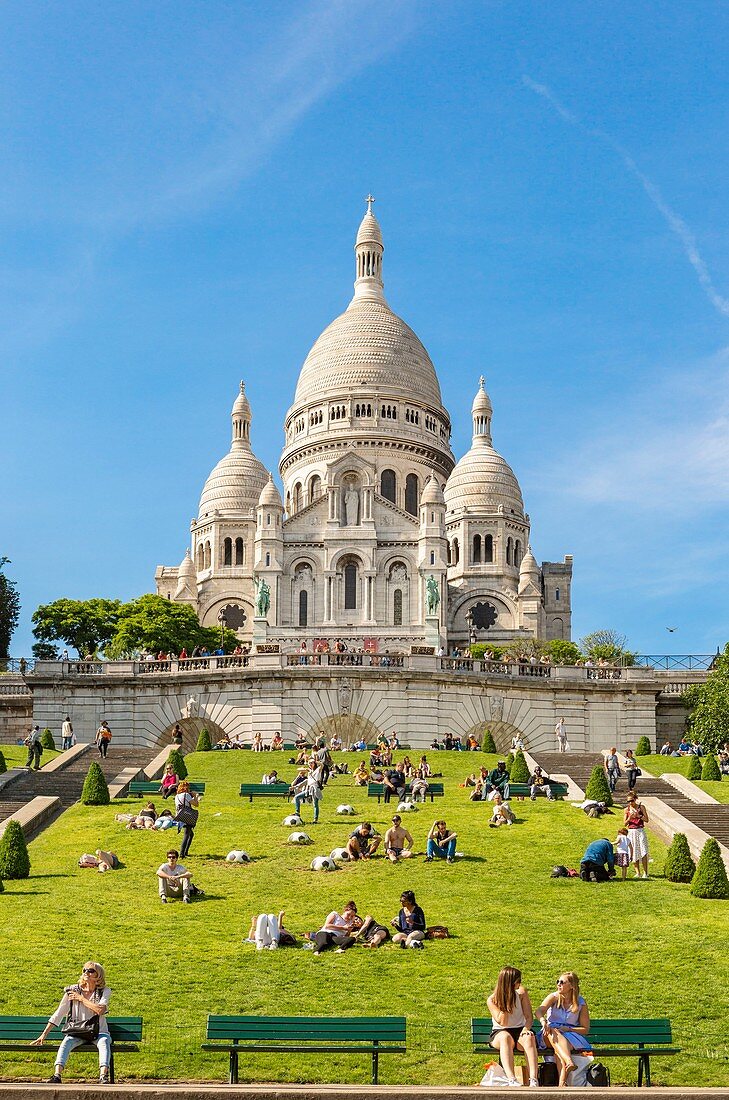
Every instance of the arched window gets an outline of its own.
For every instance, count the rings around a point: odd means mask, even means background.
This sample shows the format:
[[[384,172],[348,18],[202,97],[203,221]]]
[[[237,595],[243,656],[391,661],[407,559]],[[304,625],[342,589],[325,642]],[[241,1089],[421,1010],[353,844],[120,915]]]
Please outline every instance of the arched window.
[[[452,548],[452,558],[453,564],[457,565],[459,562],[459,546],[458,539],[454,537]]]
[[[451,546],[450,542],[447,542],[446,547],[447,565],[451,566]]]
[[[483,546],[483,558],[484,562],[493,562],[493,538],[491,534],[484,535]]]
[[[301,507],[301,502],[302,488],[300,483],[298,483],[294,486],[293,495],[293,508],[295,513],[299,511]]]
[[[357,607],[357,565],[349,561],[344,568],[344,610],[355,610]]]
[[[313,501],[317,499],[321,496],[321,478],[317,475],[313,475],[310,480],[309,487],[309,502]]]
[[[270,552],[266,552],[265,557],[265,564],[268,568],[269,567],[271,563],[270,558]]]
[[[198,545],[197,554],[197,567],[199,572],[204,569],[204,548],[202,543]]]
[[[394,590],[393,599],[393,626],[402,626],[402,615],[403,605],[402,590],[398,588]]]
[[[208,540],[205,544],[205,568],[211,568],[211,545]]]
[[[244,541],[242,537],[238,537],[235,541],[235,562],[236,566],[243,565],[244,563]]]
[[[521,545],[520,540],[516,539],[514,546],[514,565],[518,567],[521,562]]]
[[[435,565],[435,552],[431,550],[430,555],[430,564],[431,566]]]
[[[405,492],[405,510],[412,515],[417,515],[418,511],[418,479],[416,474],[407,474]]]
[[[559,618],[552,619],[552,628],[551,632],[556,639],[564,639],[564,625],[563,620]]]
[[[232,565],[232,539],[229,537],[225,537],[223,544],[223,565],[228,566]]]
[[[507,540],[506,551],[506,565],[512,565],[512,539],[510,536]]]
[[[299,594],[299,627],[308,627],[308,592],[304,589],[302,589]]]
[[[394,504],[396,501],[396,476],[394,471],[389,469],[383,471],[381,475],[381,496]]]
[[[287,492],[286,499],[286,509],[287,515],[291,516],[291,496],[290,492]]]
[[[477,533],[473,538],[473,549],[472,560],[474,564],[481,564],[481,543],[482,545],[481,535]]]

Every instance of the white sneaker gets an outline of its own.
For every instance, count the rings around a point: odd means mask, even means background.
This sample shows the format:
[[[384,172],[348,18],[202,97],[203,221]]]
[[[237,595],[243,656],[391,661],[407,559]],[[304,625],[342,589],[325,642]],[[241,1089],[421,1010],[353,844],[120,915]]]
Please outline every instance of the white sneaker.
[[[648,874],[647,872],[643,872],[641,876],[642,879],[647,880],[648,878]]]
[[[539,1087],[539,1083],[537,1078],[530,1078],[529,1085],[530,1088],[537,1088]]]
[[[522,1083],[515,1078],[510,1078],[508,1081],[508,1087],[522,1087]]]

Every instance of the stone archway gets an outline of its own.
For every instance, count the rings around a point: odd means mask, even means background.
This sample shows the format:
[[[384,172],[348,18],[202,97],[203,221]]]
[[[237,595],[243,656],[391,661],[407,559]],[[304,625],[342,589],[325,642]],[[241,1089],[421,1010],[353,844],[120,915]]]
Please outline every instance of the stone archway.
[[[328,741],[336,733],[346,747],[359,740],[363,740],[368,744],[375,744],[381,735],[381,731],[369,720],[357,714],[338,714],[322,719],[307,731],[306,735],[309,740],[313,740],[319,737],[324,737]]]
[[[195,751],[199,735],[203,728],[207,729],[213,746],[225,735],[226,731],[218,724],[204,717],[199,716],[191,718],[179,718],[179,724],[183,733],[182,752],[186,754]],[[166,746],[172,747],[172,739],[175,723],[171,723],[158,737],[157,744],[160,750]]]
[[[480,742],[485,731],[490,730],[498,753],[505,755],[509,752],[513,738],[518,735],[524,740],[525,749],[529,749],[528,737],[514,725],[500,720],[481,720],[465,732],[465,739],[472,735],[477,738]]]

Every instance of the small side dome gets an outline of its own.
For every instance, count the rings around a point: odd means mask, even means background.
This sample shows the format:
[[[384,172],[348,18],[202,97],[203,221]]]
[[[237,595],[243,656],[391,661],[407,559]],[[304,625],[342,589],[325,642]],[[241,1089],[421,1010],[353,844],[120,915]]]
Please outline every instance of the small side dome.
[[[283,508],[282,500],[278,489],[273,480],[273,474],[269,472],[268,480],[261,492],[258,502],[258,506],[274,506],[279,508]]]
[[[381,228],[377,219],[374,214],[368,211],[364,216],[358,230],[356,240],[356,246],[366,243],[376,243],[384,247]]]
[[[178,578],[187,577],[194,577],[196,573],[195,566],[190,554],[190,549],[188,548],[184,557],[178,569]]]
[[[444,498],[443,491],[438,481],[435,477],[430,477],[424,488],[421,498],[421,504],[444,504]]]
[[[197,597],[196,580],[196,571],[194,563],[191,558],[189,547],[178,569],[177,584],[175,592],[175,600],[188,599],[193,599]]]

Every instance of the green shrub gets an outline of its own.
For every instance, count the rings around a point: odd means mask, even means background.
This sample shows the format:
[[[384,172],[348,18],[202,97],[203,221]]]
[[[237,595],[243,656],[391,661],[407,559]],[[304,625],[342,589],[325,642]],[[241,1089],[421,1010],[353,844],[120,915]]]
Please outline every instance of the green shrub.
[[[0,774],[4,774],[7,770],[7,764],[3,753],[0,750]]]
[[[0,893],[4,892],[4,884],[2,878],[0,878]]]
[[[30,860],[24,835],[20,823],[12,819],[7,825],[0,841],[0,879],[23,879],[28,878],[30,871]]]
[[[210,735],[206,727],[200,731],[196,746],[196,752],[207,752],[212,750],[212,743]]]
[[[729,883],[717,840],[711,836],[703,847],[697,868],[692,880],[690,890],[691,894],[696,897],[710,899],[729,899]]]
[[[593,768],[585,793],[586,798],[606,803],[607,806],[613,806],[613,799],[605,771],[602,766],[598,765]]]
[[[50,729],[47,728],[42,731],[40,742],[43,748],[46,749],[55,751],[56,747],[52,733]]]
[[[546,644],[545,649],[553,664],[561,666],[575,665],[582,655],[578,646],[574,642],[558,639],[553,639]]]
[[[482,660],[487,650],[492,654],[494,660],[499,660],[503,652],[503,647],[491,645],[487,643],[478,642],[470,645],[469,650],[472,658],[478,660]]]
[[[652,750],[649,738],[646,736],[641,736],[637,744],[635,752],[635,756],[648,756],[652,754]]]
[[[109,790],[103,773],[100,766],[97,762],[91,762],[84,784],[80,801],[85,805],[107,805],[110,801]]]
[[[486,729],[483,733],[481,740],[481,750],[487,753],[496,753],[497,751],[493,736],[490,730]]]
[[[676,833],[668,851],[664,869],[665,878],[673,882],[691,882],[696,870],[696,865],[691,855],[687,839],[684,833]]]
[[[711,753],[705,757],[701,773],[701,777],[702,781],[721,781],[722,777],[718,762],[715,756]]]
[[[688,780],[694,780],[701,779],[702,775],[702,767],[700,758],[694,755],[692,755],[688,765],[687,776]]]
[[[184,761],[184,755],[177,749],[172,749],[168,755],[166,763],[172,765],[173,769],[179,780],[187,778],[189,773]]]
[[[513,783],[527,783],[530,777],[530,773],[523,753],[520,749],[513,758],[510,773],[510,781]]]

